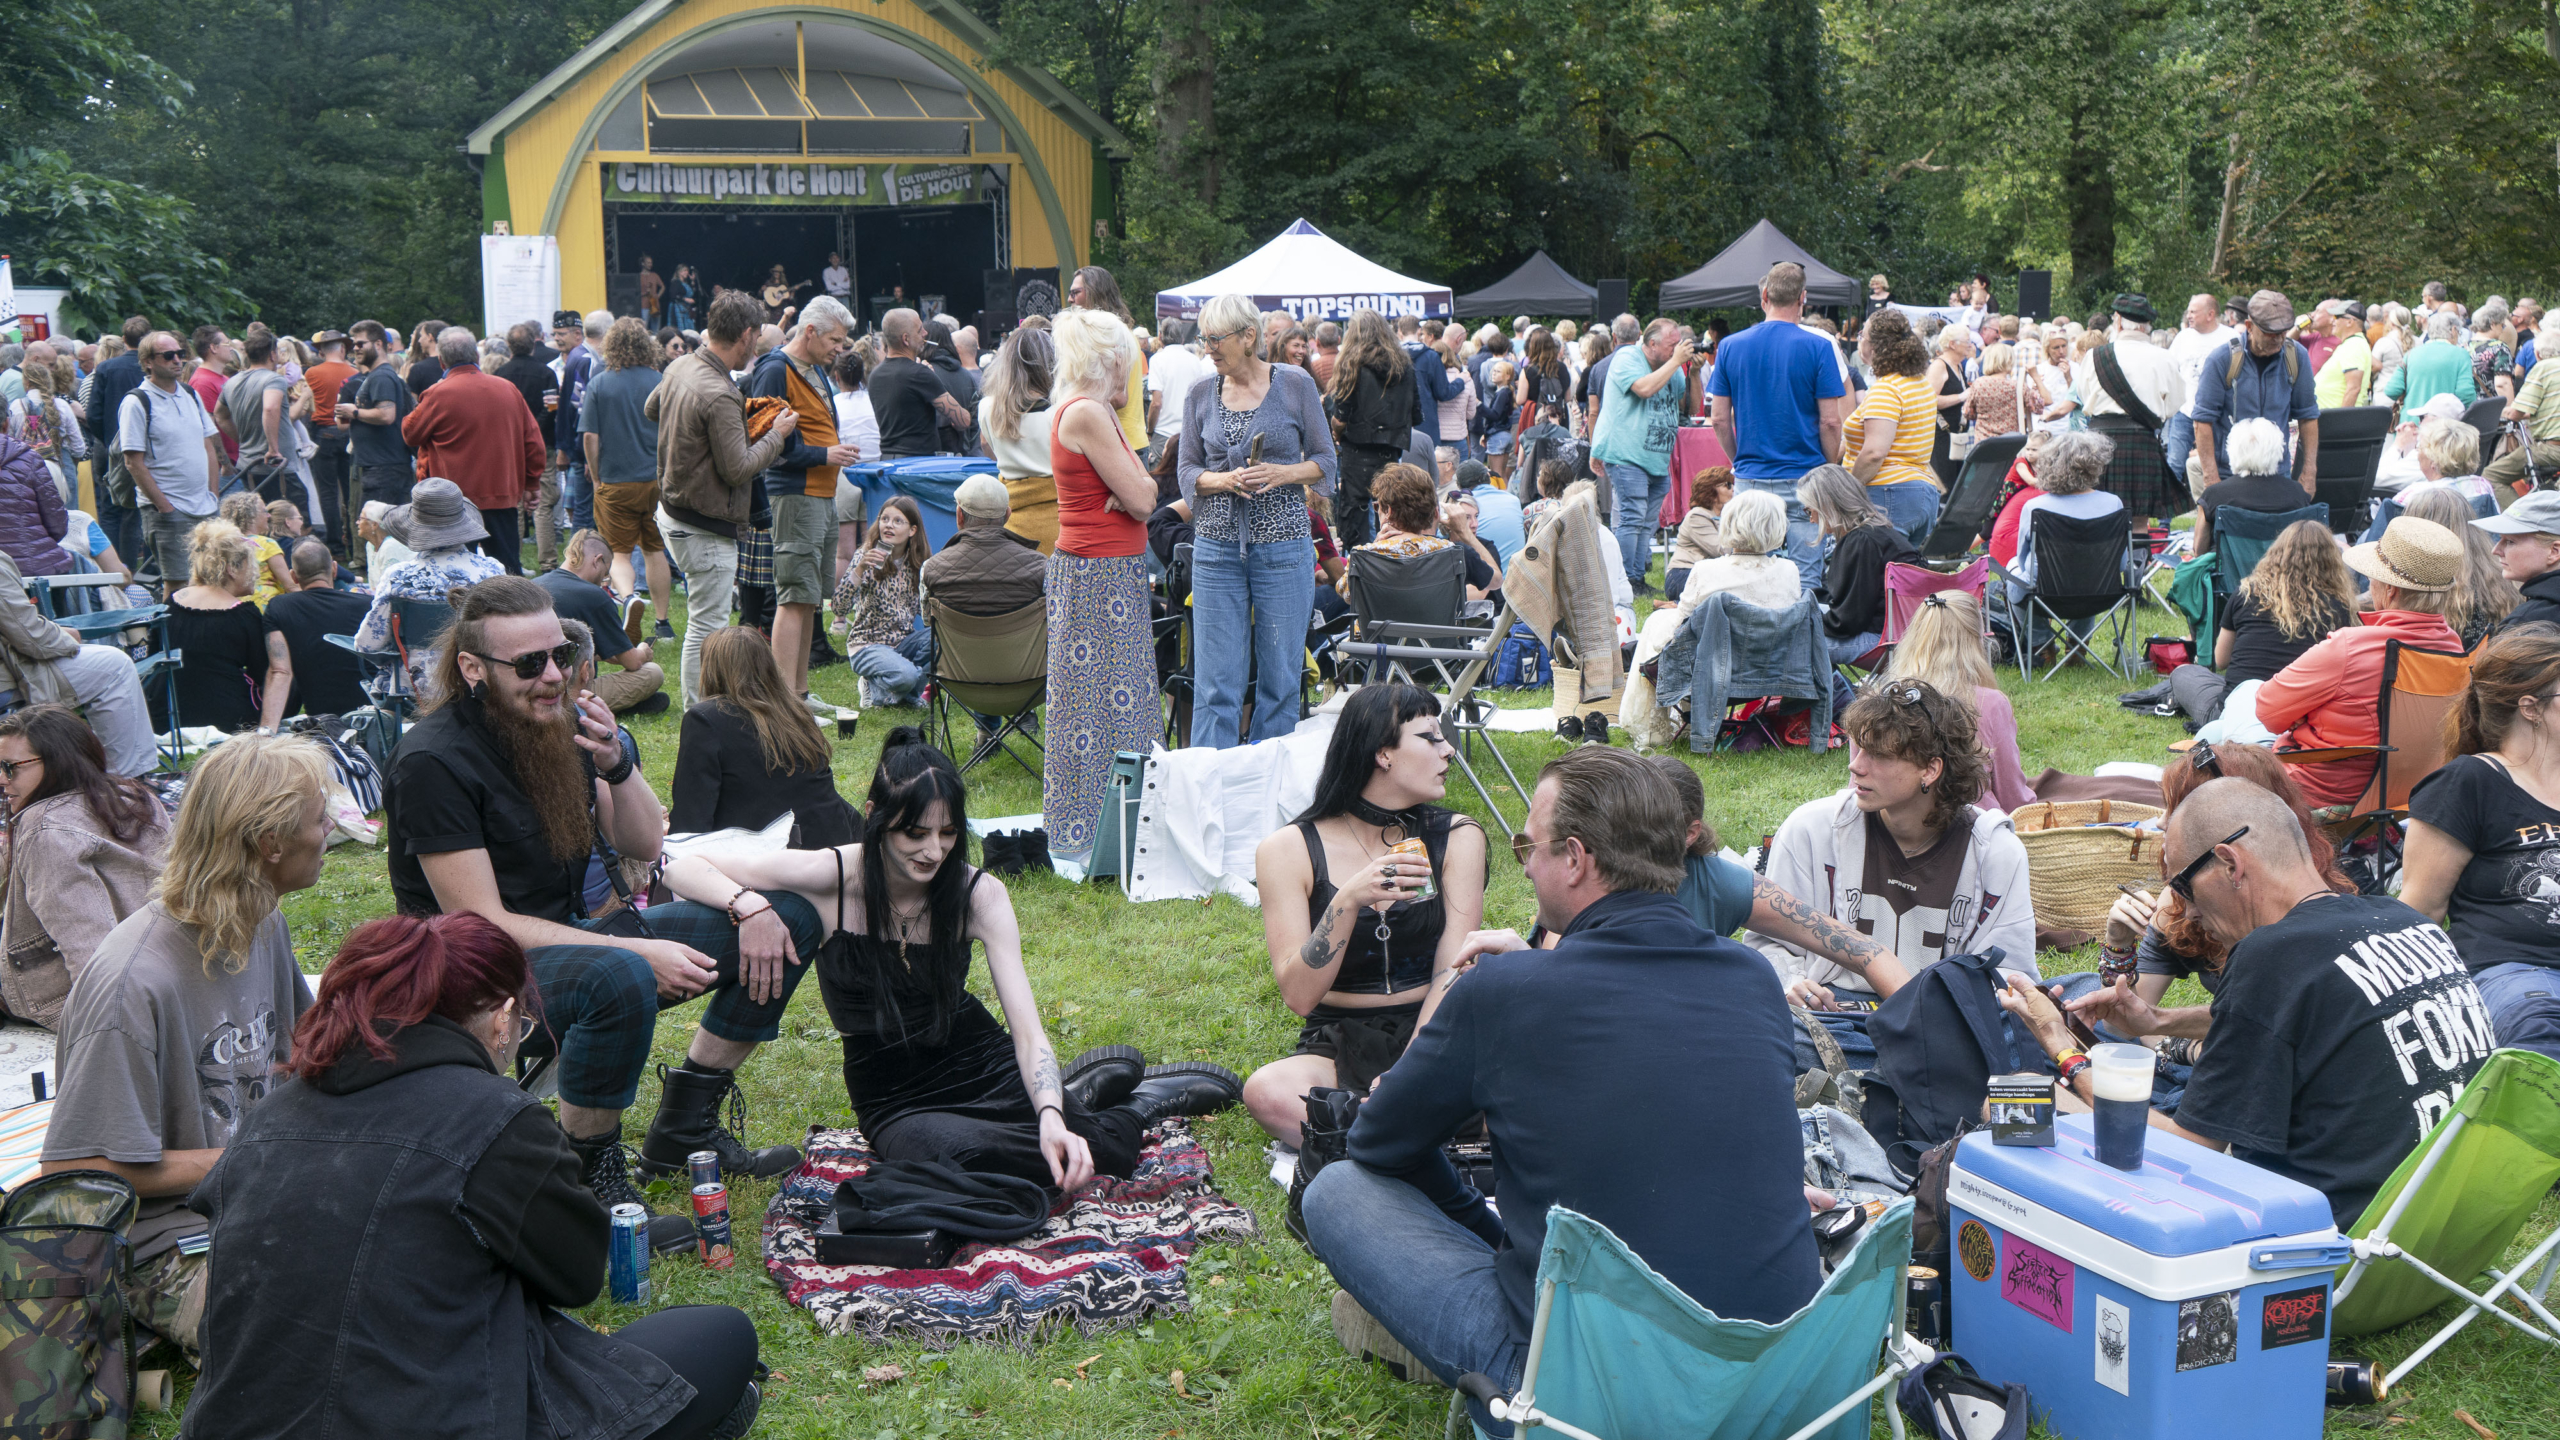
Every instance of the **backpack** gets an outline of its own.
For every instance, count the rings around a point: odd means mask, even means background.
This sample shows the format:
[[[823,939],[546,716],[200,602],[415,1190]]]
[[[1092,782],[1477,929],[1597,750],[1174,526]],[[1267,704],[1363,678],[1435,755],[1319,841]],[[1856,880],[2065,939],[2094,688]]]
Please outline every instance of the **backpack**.
[[[1488,391],[1480,403],[1478,415],[1482,432],[1488,435],[1510,430],[1515,408],[1515,398],[1511,387],[1497,386]]]
[[[2002,950],[1993,946],[1981,954],[1949,955],[1930,965],[1881,1004],[1869,1022],[1881,1085],[1870,1084],[1862,1121],[1899,1167],[1903,1154],[1944,1143],[1981,1115],[1991,1076],[2026,1072],[2053,1073],[2052,1063],[2038,1046],[2026,1040],[1995,996]]]
[[[1516,622],[1500,646],[1495,659],[1490,686],[1498,689],[1533,688],[1552,684],[1552,675],[1548,651],[1531,627],[1524,622]]]
[[[2235,384],[2241,370],[2243,353],[2247,350],[2246,340],[2234,340],[2225,346],[2229,354],[2225,374],[2226,386]],[[2297,343],[2288,339],[2283,353],[2288,385],[2297,383],[2302,352]]]
[[[134,1335],[123,1284],[133,1259],[126,1233],[139,1211],[139,1196],[126,1180],[107,1171],[79,1170],[40,1176],[17,1188],[0,1211],[0,1396],[5,1396],[5,1434],[126,1435],[135,1403]]]
[[[1959,1355],[1948,1353],[1905,1375],[1896,1394],[1899,1407],[1915,1425],[1913,1433],[1925,1440],[2026,1440],[2033,1407],[2029,1393],[2021,1384],[1999,1385],[1984,1379]]]

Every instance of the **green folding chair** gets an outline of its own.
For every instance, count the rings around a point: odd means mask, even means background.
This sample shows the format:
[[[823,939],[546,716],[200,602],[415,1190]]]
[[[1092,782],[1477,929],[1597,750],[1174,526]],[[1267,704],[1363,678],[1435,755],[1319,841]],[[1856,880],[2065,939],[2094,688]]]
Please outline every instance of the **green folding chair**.
[[[2355,1258],[2341,1273],[2333,1299],[2333,1333],[2342,1336],[2375,1332],[2411,1321],[2455,1299],[2464,1309],[2384,1377],[2390,1388],[2480,1315],[2493,1317],[2534,1338],[2560,1348],[2560,1321],[2545,1303],[2560,1259],[2560,1227],[2540,1240],[2509,1272],[2495,1267],[2560,1177],[2560,1062],[2535,1052],[2506,1047],[2493,1052],[2447,1114],[2400,1165],[2349,1232]],[[2494,1284],[2476,1293],[2465,1281],[2485,1274]],[[2501,1307],[2509,1299],[2524,1307],[2530,1318]]]

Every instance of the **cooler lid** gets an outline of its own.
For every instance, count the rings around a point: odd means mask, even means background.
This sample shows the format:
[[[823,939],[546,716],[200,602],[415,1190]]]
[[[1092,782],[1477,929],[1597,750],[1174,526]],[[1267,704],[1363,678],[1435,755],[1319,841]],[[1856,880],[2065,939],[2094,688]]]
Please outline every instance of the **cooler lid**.
[[[2301,1183],[2157,1129],[2147,1131],[2143,1169],[2128,1174],[2096,1159],[2091,1115],[2058,1115],[2054,1147],[1996,1146],[1988,1129],[1971,1132],[1959,1144],[1955,1167],[2150,1255],[2192,1255],[2261,1239],[2333,1229],[2334,1219],[2325,1196]]]

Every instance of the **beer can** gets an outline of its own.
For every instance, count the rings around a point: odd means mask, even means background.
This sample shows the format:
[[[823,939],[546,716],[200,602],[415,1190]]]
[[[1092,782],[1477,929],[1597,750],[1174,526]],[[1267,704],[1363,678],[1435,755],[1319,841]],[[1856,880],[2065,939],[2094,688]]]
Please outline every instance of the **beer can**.
[[[611,1233],[609,1256],[609,1290],[613,1300],[628,1304],[647,1305],[650,1297],[649,1275],[650,1257],[647,1210],[635,1202],[614,1205],[610,1211]]]
[[[1914,1265],[1908,1268],[1906,1275],[1906,1330],[1921,1341],[1934,1346],[1943,1345],[1946,1337],[1947,1303],[1943,1278],[1935,1268]]]
[[[2326,1405],[2333,1407],[2378,1404],[2389,1396],[2386,1372],[2374,1362],[2362,1360],[2331,1360],[2326,1367]]]
[[[702,1150],[689,1153],[687,1160],[691,1185],[696,1187],[722,1183],[717,1151]]]
[[[715,1269],[728,1269],[734,1264],[733,1235],[725,1184],[715,1182],[693,1186],[692,1202],[699,1255],[705,1265]]]
[[[1428,870],[1428,852],[1424,841],[1418,837],[1404,839],[1391,846],[1388,853],[1422,859],[1426,867],[1420,887],[1406,892],[1403,898],[1414,901],[1428,901],[1437,895],[1436,883]]]

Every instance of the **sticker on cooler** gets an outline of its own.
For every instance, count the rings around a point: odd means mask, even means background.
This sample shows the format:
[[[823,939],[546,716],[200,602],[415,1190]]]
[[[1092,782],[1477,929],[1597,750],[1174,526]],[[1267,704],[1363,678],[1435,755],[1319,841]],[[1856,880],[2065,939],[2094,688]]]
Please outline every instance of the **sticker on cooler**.
[[[2234,1362],[2238,1355],[2238,1291],[2230,1291],[2190,1298],[2179,1302],[2178,1334],[2176,1369],[2182,1372]]]
[[[2268,1350],[2325,1339],[2329,1293],[2325,1284],[2266,1296],[2261,1306],[2261,1348]]]
[[[2098,1383],[2122,1395],[2130,1396],[2130,1348],[2133,1317],[2128,1306],[2100,1292],[2094,1296],[2095,1332],[2095,1378]]]
[[[2001,1240],[2000,1297],[2067,1332],[2072,1329],[2075,1266],[2071,1262],[2018,1237],[2004,1234]]]

